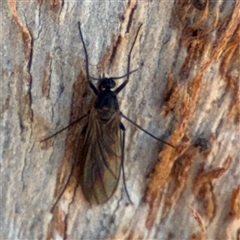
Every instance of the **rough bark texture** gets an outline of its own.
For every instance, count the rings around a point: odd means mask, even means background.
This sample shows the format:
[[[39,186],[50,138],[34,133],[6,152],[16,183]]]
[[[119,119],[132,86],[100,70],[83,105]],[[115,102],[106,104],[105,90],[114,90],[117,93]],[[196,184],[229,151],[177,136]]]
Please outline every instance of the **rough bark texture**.
[[[239,124],[240,120],[239,99],[239,45],[240,1],[207,1],[188,0],[170,1],[72,1],[50,0],[27,1],[7,0],[1,3],[2,16],[1,25],[2,106],[1,117],[3,121],[1,132],[2,161],[1,166],[1,239],[212,239],[240,239],[240,203]],[[99,206],[90,206],[83,197],[77,174],[73,175],[64,194],[51,213],[53,205],[64,186],[75,158],[76,146],[83,124],[77,124],[50,140],[40,143],[41,139],[62,128],[89,110],[94,100],[94,95],[89,88],[86,80],[84,54],[77,27],[78,20],[82,23],[83,32],[88,48],[91,75],[97,77],[104,73],[110,76],[120,76],[126,73],[128,53],[139,24],[143,23],[132,57],[131,69],[139,68],[137,72],[131,75],[129,84],[118,96],[123,113],[149,131],[175,145],[174,149],[154,140],[123,120],[127,130],[125,154],[125,167],[126,183],[133,205],[129,204],[121,181],[115,194],[106,204]]]

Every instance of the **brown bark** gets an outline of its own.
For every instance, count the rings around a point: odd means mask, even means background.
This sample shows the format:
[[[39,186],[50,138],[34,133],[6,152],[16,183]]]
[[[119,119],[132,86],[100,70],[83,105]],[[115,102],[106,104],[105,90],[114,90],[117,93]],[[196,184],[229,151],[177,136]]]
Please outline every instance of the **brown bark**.
[[[239,125],[240,119],[239,96],[239,71],[240,1],[206,1],[206,7],[194,0],[164,1],[109,1],[83,1],[79,2],[57,1],[24,1],[8,0],[2,4],[3,13],[2,24],[2,116],[1,211],[1,239],[56,239],[61,237],[67,239],[236,239],[240,234],[240,208]],[[125,168],[126,182],[133,205],[129,204],[121,180],[116,194],[106,203],[99,206],[90,206],[83,196],[75,172],[65,192],[51,213],[51,209],[65,184],[76,155],[76,147],[83,123],[76,124],[52,139],[41,143],[41,139],[59,130],[87,112],[94,102],[94,95],[86,82],[84,54],[77,27],[78,20],[82,23],[83,33],[88,49],[91,76],[97,77],[104,73],[110,76],[120,76],[126,74],[128,53],[139,24],[143,24],[133,51],[131,69],[139,69],[130,76],[130,82],[119,95],[119,102],[123,113],[150,132],[175,145],[174,149],[152,139],[123,119],[127,132],[125,155]]]

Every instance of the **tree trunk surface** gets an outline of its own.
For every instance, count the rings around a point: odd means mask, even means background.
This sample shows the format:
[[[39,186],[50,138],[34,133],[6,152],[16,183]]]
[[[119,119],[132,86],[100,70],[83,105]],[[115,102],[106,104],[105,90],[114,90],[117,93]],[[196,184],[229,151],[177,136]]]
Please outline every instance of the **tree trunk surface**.
[[[1,35],[2,96],[1,127],[1,239],[196,239],[223,240],[240,238],[240,135],[239,128],[240,118],[239,83],[240,61],[239,51],[240,31],[240,0],[212,0],[114,1],[72,1],[50,0],[27,1],[7,0],[2,2]],[[83,46],[79,36],[77,21],[80,21],[89,57],[90,75],[97,78],[101,76],[122,76],[127,73],[128,55],[138,29],[142,23],[131,57],[131,70],[139,69],[130,75],[130,81],[118,96],[121,112],[149,132],[175,146],[174,148],[155,140],[124,119],[120,119],[126,128],[126,137],[124,157],[124,169],[126,185],[132,204],[127,197],[121,176],[116,192],[105,204],[91,205],[85,199],[79,183],[78,164],[73,164],[82,157],[78,153],[80,133],[86,123],[85,119],[46,141],[40,141],[63,128],[90,110],[96,98],[87,81]],[[118,85],[125,80],[115,80]],[[62,196],[57,200],[65,187]]]

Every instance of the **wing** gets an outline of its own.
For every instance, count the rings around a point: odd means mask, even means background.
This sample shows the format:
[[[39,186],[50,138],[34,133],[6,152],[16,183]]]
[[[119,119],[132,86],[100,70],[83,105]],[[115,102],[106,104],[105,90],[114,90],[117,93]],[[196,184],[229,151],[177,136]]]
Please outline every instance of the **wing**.
[[[99,119],[95,109],[92,109],[89,116],[89,120],[84,141],[83,150],[82,149],[83,164],[81,164],[81,185],[83,193],[87,201],[93,204],[101,204],[107,201],[113,194],[118,186],[118,182],[120,177],[121,165],[122,158],[121,157],[122,154],[120,122],[120,116],[118,112],[114,113],[111,118],[107,122],[103,122]]]

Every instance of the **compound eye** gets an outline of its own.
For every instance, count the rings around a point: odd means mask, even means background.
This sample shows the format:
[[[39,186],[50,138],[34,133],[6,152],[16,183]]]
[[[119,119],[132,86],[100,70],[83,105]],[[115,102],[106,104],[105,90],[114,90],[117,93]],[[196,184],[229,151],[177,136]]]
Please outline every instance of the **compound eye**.
[[[112,79],[108,79],[110,80],[109,85],[110,88],[114,88],[116,85],[115,81]]]
[[[115,87],[116,85],[114,80],[110,78],[106,78],[104,79],[100,82],[100,86],[101,88],[110,89]]]

